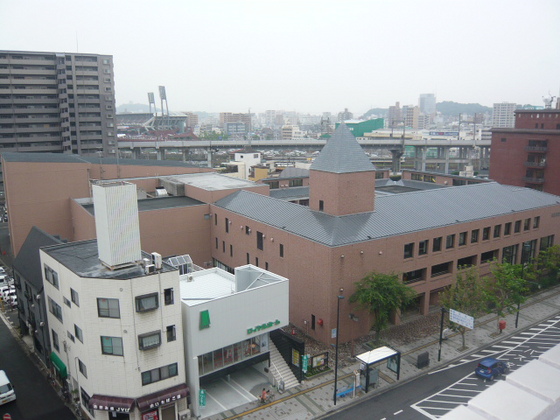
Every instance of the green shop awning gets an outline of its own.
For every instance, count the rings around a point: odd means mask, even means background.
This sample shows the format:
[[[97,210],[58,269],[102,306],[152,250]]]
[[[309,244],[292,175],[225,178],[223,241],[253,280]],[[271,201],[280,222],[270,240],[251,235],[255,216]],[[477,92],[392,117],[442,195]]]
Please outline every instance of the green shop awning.
[[[66,366],[54,351],[50,354],[50,358],[55,368],[58,372],[61,378],[61,379],[65,379],[67,376],[67,368]]]

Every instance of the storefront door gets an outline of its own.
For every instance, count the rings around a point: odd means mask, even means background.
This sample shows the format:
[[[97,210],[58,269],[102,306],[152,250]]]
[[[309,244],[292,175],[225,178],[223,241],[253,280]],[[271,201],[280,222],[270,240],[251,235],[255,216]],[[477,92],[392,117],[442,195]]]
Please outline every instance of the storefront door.
[[[111,420],[128,420],[129,418],[129,414],[127,413],[120,413],[112,411],[111,410],[108,414],[108,419]]]
[[[161,420],[175,420],[176,418],[175,410],[175,406],[174,404],[168,407],[162,408],[161,409]]]

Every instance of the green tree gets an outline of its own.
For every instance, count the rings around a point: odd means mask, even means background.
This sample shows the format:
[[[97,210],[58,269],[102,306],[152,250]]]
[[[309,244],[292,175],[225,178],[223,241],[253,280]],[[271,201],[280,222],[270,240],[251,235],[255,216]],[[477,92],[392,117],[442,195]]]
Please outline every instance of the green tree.
[[[560,245],[553,245],[540,252],[533,263],[526,268],[526,278],[546,288],[557,284],[560,280]]]
[[[361,281],[355,283],[356,287],[356,291],[350,298],[350,303],[356,303],[360,307],[367,310],[374,315],[373,328],[376,334],[376,341],[380,341],[380,335],[382,330],[387,327],[392,312],[401,309],[407,305],[415,298],[417,294],[413,289],[408,286],[404,285],[396,274],[387,274],[372,272],[366,275]]]
[[[500,334],[499,325],[500,318],[505,316],[508,313],[514,313],[517,309],[519,305],[525,302],[528,289],[528,282],[523,278],[524,270],[524,266],[507,263],[494,263],[491,269],[491,274],[485,278],[484,285],[484,300],[487,306],[487,313],[496,313],[498,317],[497,324]]]
[[[458,272],[455,283],[439,293],[440,303],[446,308],[455,310],[473,317],[475,317],[483,310],[483,288],[479,276],[477,268],[473,266]],[[469,330],[467,327],[451,322],[450,323],[451,329],[460,333],[462,337],[462,349],[466,348],[465,339],[465,333]]]

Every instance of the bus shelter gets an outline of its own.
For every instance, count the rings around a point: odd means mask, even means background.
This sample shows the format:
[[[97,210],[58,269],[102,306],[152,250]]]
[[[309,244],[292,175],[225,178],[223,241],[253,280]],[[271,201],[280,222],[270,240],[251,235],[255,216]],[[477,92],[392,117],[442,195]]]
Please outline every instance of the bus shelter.
[[[361,363],[361,369],[365,383],[364,390],[367,394],[369,388],[370,382],[376,383],[378,379],[379,369],[371,368],[387,360],[387,368],[396,374],[396,379],[399,380],[400,374],[401,353],[387,346],[380,347],[356,356],[356,357]]]

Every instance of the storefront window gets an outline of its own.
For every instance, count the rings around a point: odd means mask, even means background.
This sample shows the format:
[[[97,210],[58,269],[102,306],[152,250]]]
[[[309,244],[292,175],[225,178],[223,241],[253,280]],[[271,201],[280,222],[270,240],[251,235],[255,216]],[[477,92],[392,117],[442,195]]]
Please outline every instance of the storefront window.
[[[215,350],[198,357],[199,373],[202,376],[223,368],[253,357],[262,353],[268,351],[268,336],[266,334],[251,338],[220,349]]]

